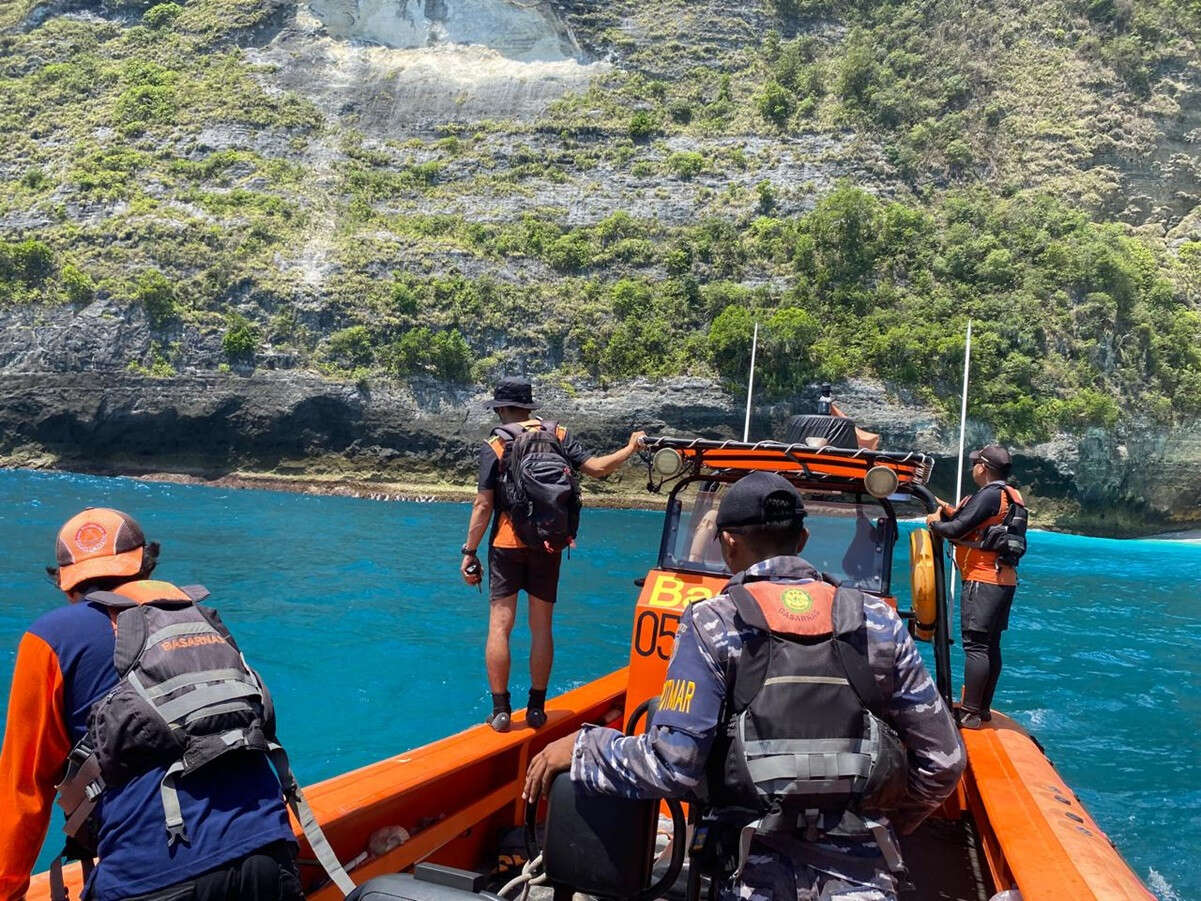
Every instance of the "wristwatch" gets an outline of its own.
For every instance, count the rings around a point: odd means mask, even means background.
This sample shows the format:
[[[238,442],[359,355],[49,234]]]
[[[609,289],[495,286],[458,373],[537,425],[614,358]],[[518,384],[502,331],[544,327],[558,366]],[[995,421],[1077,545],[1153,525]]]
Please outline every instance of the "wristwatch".
[[[477,553],[476,549],[471,549],[467,544],[463,544],[460,551],[462,555],[467,556],[476,557]]]

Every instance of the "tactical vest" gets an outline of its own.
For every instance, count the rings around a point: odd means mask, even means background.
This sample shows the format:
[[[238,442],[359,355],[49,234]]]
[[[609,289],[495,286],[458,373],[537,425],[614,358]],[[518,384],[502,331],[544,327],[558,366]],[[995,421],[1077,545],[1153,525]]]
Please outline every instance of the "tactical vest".
[[[901,865],[886,829],[871,817],[896,807],[905,796],[908,772],[907,754],[895,731],[883,720],[885,701],[869,668],[863,593],[813,580],[803,583],[757,582],[728,588],[740,616],[759,632],[745,641],[723,716],[725,728],[710,756],[707,784],[709,805],[725,820],[742,826],[739,870],[755,832],[813,841],[824,835],[874,835],[891,864]]]
[[[161,581],[132,582],[113,592],[95,591],[83,600],[106,607],[115,618],[116,635],[114,660],[119,682],[89,710],[87,733],[70,753],[66,776],[58,788],[70,855],[84,858],[86,870],[96,850],[89,820],[103,792],[157,767],[167,768],[160,787],[166,842],[187,841],[187,825],[183,820],[176,784],[179,779],[230,753],[266,753],[279,777],[282,789],[321,864],[344,894],[354,887],[315,820],[292,773],[286,753],[276,741],[274,711],[270,695],[257,673],[248,664],[215,610],[198,604],[209,594],[202,586],[177,587]],[[52,895],[62,889],[60,857],[52,871]]]
[[[1024,505],[1023,498],[1016,488],[1002,484],[998,513],[989,518],[958,540],[953,540],[955,561],[964,580],[1009,586],[1018,584],[1015,566],[1001,561],[997,550],[982,546],[982,541],[991,528],[1004,522],[1012,504]],[[1024,542],[1025,525],[1023,516],[1022,533]],[[967,503],[968,498],[960,507]]]

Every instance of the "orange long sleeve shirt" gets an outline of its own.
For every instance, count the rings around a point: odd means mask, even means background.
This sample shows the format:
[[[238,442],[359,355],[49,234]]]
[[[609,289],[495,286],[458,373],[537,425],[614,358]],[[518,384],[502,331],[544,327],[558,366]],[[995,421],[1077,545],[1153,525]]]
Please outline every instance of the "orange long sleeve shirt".
[[[18,648],[0,757],[0,901],[14,901],[25,896],[33,867],[47,834],[55,788],[64,773],[71,746],[64,715],[63,680],[57,654],[43,639],[31,633],[25,633]]]

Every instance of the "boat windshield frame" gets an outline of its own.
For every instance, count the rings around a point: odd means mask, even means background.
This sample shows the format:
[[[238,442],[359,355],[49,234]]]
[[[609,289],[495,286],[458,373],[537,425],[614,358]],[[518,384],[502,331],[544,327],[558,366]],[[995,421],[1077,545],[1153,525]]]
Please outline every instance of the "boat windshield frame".
[[[911,452],[872,452],[823,449],[818,467],[811,466],[812,449],[772,442],[751,443],[697,439],[652,438],[645,441],[644,450],[672,449],[679,454],[681,466],[675,474],[662,476],[655,484],[653,456],[645,454],[649,471],[648,488],[655,492],[667,482],[674,483],[669,494],[657,561],[661,568],[670,559],[680,518],[679,489],[693,481],[702,480],[733,482],[752,471],[776,471],[804,494],[811,492],[837,492],[870,495],[863,476],[837,474],[833,471],[813,472],[827,461],[836,466],[839,459],[860,461],[857,465],[883,463],[898,472],[900,491],[919,502],[928,514],[939,509],[939,501],[926,484],[933,469],[933,459],[927,455]],[[931,532],[937,614],[932,641],[934,652],[936,686],[946,702],[951,704],[953,691],[950,649],[948,574],[945,563],[944,540]],[[694,570],[672,565],[665,569],[708,575],[719,575],[706,568]],[[912,611],[897,611],[900,616],[913,626]],[[895,509],[889,509],[895,527]],[[727,466],[712,466],[718,459]]]
[[[860,486],[860,491],[850,490],[845,486],[834,486],[824,483],[820,489],[806,491],[802,486],[797,485],[805,499],[810,515],[829,515],[829,508],[849,514],[871,509],[882,511],[886,522],[883,532],[875,536],[880,545],[876,552],[880,557],[876,587],[858,586],[867,593],[878,597],[891,596],[892,556],[899,533],[897,511],[889,498],[875,498]],[[679,496],[697,483],[710,484],[731,484],[746,474],[737,470],[725,470],[718,473],[688,476],[673,486],[667,501],[657,564],[658,569],[730,578],[731,574],[723,563],[717,566],[710,560],[679,556],[680,526],[686,510]],[[788,478],[794,485],[799,480]]]

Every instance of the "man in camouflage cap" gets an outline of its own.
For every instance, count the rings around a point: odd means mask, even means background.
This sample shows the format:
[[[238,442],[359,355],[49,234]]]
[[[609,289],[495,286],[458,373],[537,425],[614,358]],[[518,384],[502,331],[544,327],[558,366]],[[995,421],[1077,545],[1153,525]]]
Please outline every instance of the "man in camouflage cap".
[[[733,577],[722,595],[692,604],[683,614],[666,678],[674,685],[689,684],[685,703],[660,707],[647,734],[627,737],[611,729],[590,726],[551,744],[531,761],[523,794],[531,804],[548,789],[556,774],[569,769],[571,780],[587,792],[635,798],[673,797],[710,797],[721,788],[708,782],[706,768],[727,734],[729,715],[725,712],[741,664],[761,645],[765,633],[747,623],[735,598],[772,590],[788,601],[803,593],[806,600],[831,596],[817,571],[798,555],[807,538],[802,499],[794,487],[779,475],[759,471],[745,476],[726,493],[716,518],[722,554]],[[720,882],[720,897],[748,901],[839,899],[843,901],[877,901],[896,898],[898,863],[894,830],[910,833],[954,790],[967,761],[956,727],[901,620],[887,603],[861,594],[867,668],[877,688],[884,721],[895,730],[909,754],[902,801],[893,805],[872,834],[837,837],[824,833],[756,834],[736,876],[728,874]],[[812,718],[821,714],[800,708],[796,716]]]

